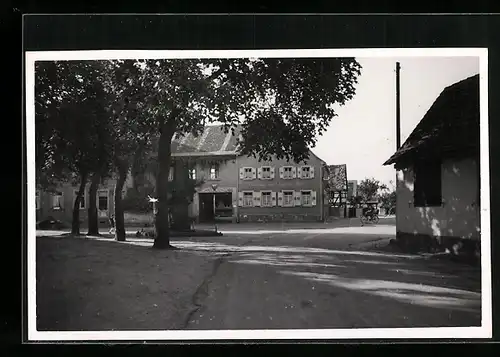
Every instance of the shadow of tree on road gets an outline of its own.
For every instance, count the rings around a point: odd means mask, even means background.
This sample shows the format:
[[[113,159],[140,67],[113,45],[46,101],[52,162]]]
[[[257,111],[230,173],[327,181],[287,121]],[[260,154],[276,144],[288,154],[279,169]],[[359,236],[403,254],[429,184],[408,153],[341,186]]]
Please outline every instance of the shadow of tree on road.
[[[224,256],[225,265],[234,265],[234,273],[260,277],[274,276],[282,286],[289,299],[294,299],[296,306],[302,306],[301,300],[305,301],[303,308],[308,309],[316,304],[324,305],[341,304],[345,312],[334,310],[339,314],[358,311],[365,317],[349,327],[385,327],[444,326],[481,326],[481,283],[479,268],[447,262],[429,260],[419,255],[388,253],[352,249],[344,250],[299,246],[305,242],[293,241],[294,246],[282,245],[283,241],[267,240],[260,238],[240,241],[231,240],[218,242],[175,241],[175,245],[182,249],[183,254],[188,254],[217,257]],[[132,239],[125,243],[112,243],[136,246],[140,251],[153,243],[143,239]],[[305,289],[314,289],[319,284],[316,295],[307,298],[302,295]],[[236,266],[244,266],[246,270],[238,270]],[[262,307],[266,307],[267,301],[261,301]],[[303,287],[295,290],[294,285]]]
[[[447,262],[429,260],[419,255],[386,253],[352,250],[340,250],[294,246],[256,245],[239,246],[221,243],[177,242],[184,248],[214,254],[221,252],[232,252],[228,259],[230,264],[240,264],[274,270],[278,274],[300,278],[310,282],[323,284],[331,288],[351,291],[410,305],[452,312],[468,313],[470,318],[478,327],[481,323],[481,296],[480,269]],[[338,294],[332,291],[333,296]]]

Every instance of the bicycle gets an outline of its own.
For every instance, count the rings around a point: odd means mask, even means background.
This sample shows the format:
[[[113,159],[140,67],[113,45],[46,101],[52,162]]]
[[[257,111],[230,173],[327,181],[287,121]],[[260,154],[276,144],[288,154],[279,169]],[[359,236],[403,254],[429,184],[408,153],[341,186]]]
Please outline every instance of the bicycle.
[[[374,211],[363,211],[360,217],[361,224],[362,226],[367,223],[372,223],[377,224],[379,221],[378,209]]]

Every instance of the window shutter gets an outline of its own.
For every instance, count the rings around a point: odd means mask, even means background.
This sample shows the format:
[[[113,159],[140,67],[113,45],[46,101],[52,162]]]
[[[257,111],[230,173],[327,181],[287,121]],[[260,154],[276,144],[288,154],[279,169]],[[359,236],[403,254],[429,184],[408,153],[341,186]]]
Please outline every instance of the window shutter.
[[[254,168],[251,168],[252,172],[252,179],[256,179],[256,171],[258,171]]]
[[[279,192],[277,192],[277,194],[278,200],[277,205],[281,207],[283,206],[283,192],[281,191]]]
[[[283,179],[284,177],[284,167],[280,167],[279,170],[279,175],[280,179]]]
[[[294,191],[294,206],[301,206],[301,192],[299,191]]]
[[[244,179],[244,168],[240,168],[239,171],[239,177],[240,179]]]
[[[261,192],[259,191],[253,191],[253,203],[254,207],[258,207],[260,206]]]
[[[276,206],[276,192],[271,192],[271,206],[274,207]]]
[[[276,168],[272,167],[270,169],[270,178],[273,179],[275,178],[275,169]]]
[[[262,167],[259,167],[257,170],[257,175],[258,179],[262,179]]]
[[[301,179],[303,178],[302,173],[303,166],[299,167],[297,167],[297,177]]]
[[[311,166],[310,169],[310,177],[313,178],[314,178],[314,172],[315,174],[314,169],[314,167]]]
[[[243,192],[238,192],[238,206],[241,207],[243,206]]]
[[[292,172],[292,178],[295,178],[293,179],[297,178],[297,176],[296,167],[293,167],[291,168]]]
[[[311,204],[312,206],[316,206],[316,191],[311,191]]]

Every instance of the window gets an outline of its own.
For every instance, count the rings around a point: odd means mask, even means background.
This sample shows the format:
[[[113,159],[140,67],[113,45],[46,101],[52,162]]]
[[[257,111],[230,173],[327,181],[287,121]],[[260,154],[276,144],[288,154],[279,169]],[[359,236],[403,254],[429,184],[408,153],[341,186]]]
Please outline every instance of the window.
[[[253,171],[251,167],[247,167],[245,168],[244,169],[244,177],[242,178],[247,179],[252,179],[253,177]]]
[[[52,196],[52,209],[57,210],[61,210],[63,207],[63,193],[61,192],[54,192]]]
[[[36,193],[35,200],[36,210],[39,210],[41,208],[40,195],[40,191],[37,190]]]
[[[418,207],[441,206],[442,202],[442,191],[441,165],[441,161],[422,161],[416,163],[414,166],[414,206]]]
[[[196,180],[196,168],[193,168],[189,171],[189,175],[190,179],[195,180]]]
[[[303,166],[301,172],[301,177],[306,179],[311,178],[311,168],[308,166]]]
[[[271,167],[262,167],[262,179],[270,179],[271,177]]]
[[[289,179],[293,178],[292,169],[292,167],[284,167],[283,172],[283,178],[288,179]]]
[[[217,180],[219,177],[219,166],[217,165],[212,165],[210,169],[210,180]]]
[[[308,206],[312,205],[311,195],[311,191],[301,191],[301,204],[304,206]]]
[[[272,206],[272,196],[271,192],[262,192],[261,195],[261,205],[264,207],[268,207]]]
[[[169,168],[168,181],[173,181],[174,177],[174,167],[172,166]]]
[[[283,191],[283,206],[293,206],[294,204],[294,191]]]
[[[85,209],[85,193],[81,196],[79,208],[81,209]],[[77,189],[75,192],[74,190],[73,203],[75,203],[78,193]]]
[[[248,207],[254,206],[253,205],[253,192],[244,192],[243,195],[243,206]]]
[[[103,211],[107,211],[108,209],[108,191],[106,190],[102,190],[98,191],[98,210]]]

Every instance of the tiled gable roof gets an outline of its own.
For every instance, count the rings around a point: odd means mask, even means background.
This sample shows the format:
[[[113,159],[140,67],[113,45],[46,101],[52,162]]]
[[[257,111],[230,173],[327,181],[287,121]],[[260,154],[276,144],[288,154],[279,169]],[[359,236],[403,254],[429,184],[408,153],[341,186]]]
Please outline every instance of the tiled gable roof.
[[[412,154],[440,155],[444,153],[474,150],[479,147],[479,75],[475,75],[454,84],[444,89],[420,122],[399,150],[386,161],[383,165],[397,164]]]
[[[241,127],[236,127],[233,135],[231,129],[225,134],[223,125],[210,125],[206,127],[201,135],[196,136],[191,133],[181,137],[175,138],[172,143],[172,155],[191,155],[210,154],[215,155],[232,154],[236,154],[237,148],[237,139],[241,131]]]
[[[207,125],[202,133],[196,136],[191,133],[181,136],[175,136],[172,141],[171,147],[172,157],[190,156],[188,157],[207,156],[231,156],[238,155],[238,138],[243,128],[240,124],[234,128],[234,135],[231,129],[225,134],[223,125]],[[320,158],[310,149],[310,155],[324,164],[326,163]],[[158,142],[158,138],[153,138],[152,148],[157,148]],[[156,153],[151,155],[155,157]]]

